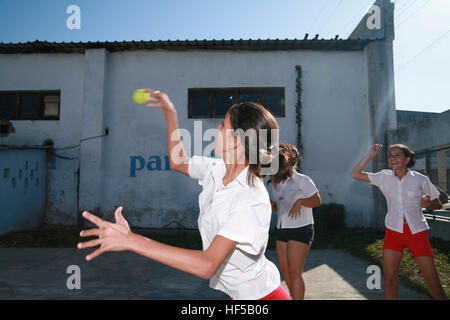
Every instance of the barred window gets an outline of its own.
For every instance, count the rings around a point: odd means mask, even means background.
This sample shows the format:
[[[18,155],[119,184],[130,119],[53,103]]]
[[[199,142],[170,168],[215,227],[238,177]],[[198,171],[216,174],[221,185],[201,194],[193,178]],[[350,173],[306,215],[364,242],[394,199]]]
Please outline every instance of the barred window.
[[[276,117],[285,117],[285,109],[284,88],[261,88],[192,88],[188,90],[188,118],[223,118],[230,107],[234,104],[242,102],[256,102],[261,104],[272,113]]]
[[[0,91],[0,119],[15,120],[59,120],[60,108],[60,91]]]

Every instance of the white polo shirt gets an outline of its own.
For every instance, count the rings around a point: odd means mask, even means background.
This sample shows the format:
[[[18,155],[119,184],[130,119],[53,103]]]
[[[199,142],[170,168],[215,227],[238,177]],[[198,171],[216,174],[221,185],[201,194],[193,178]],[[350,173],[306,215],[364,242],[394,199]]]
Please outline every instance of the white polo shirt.
[[[253,187],[248,185],[247,180],[248,166],[228,185],[224,187],[222,179],[226,172],[226,166],[222,159],[194,156],[189,160],[188,171],[190,176],[198,181],[203,188],[199,198],[199,204],[200,212],[198,220],[198,224],[204,251],[208,248],[215,237],[220,235],[238,243],[232,253],[219,268],[210,280],[210,287],[224,292],[235,300],[244,299],[252,300],[262,298],[276,289],[280,284],[280,275],[276,266],[264,256],[268,240],[271,215],[271,208],[269,196],[261,178],[255,178]]]
[[[300,215],[295,218],[289,216],[290,211],[295,202],[299,199],[305,199],[310,197],[319,192],[311,178],[308,176],[301,174],[294,170],[292,177],[293,183],[290,178],[276,185],[276,191],[272,184],[273,183],[268,183],[270,198],[277,206],[277,216],[278,214],[277,225],[277,229],[292,228],[297,228],[312,224],[314,224],[312,208],[302,206],[301,208]]]
[[[396,176],[393,170],[385,170],[375,173],[367,173],[371,184],[378,186],[380,188],[386,199],[388,211],[385,220],[385,226],[390,229],[403,234],[404,217],[413,235],[430,228],[422,212],[421,203],[421,197],[425,195],[430,195],[431,200],[438,198],[440,194],[431,182],[429,178],[415,171],[408,170],[407,174],[401,180]]]

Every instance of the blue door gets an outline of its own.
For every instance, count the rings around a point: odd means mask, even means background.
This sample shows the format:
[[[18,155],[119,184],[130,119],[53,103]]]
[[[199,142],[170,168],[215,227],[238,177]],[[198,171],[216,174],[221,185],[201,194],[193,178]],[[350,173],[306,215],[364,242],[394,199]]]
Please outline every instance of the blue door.
[[[45,149],[14,149],[0,148],[0,235],[13,231],[23,230],[39,226],[43,224],[46,198],[46,177],[47,169]]]

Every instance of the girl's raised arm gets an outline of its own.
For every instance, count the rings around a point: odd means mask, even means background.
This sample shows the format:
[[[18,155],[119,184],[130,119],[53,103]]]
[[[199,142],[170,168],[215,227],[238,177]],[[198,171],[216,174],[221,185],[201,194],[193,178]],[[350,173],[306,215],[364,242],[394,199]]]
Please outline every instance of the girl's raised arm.
[[[382,144],[374,144],[371,149],[368,155],[359,162],[351,172],[351,176],[355,179],[362,181],[369,182],[371,182],[366,172],[363,172],[364,169],[371,160],[380,152],[382,148]]]
[[[170,100],[167,94],[149,89],[144,89],[151,94],[149,101],[148,107],[159,108],[166,118],[167,129],[168,151],[170,168],[189,176],[188,169],[189,158],[186,154],[182,143],[180,137],[176,110],[173,104]]]

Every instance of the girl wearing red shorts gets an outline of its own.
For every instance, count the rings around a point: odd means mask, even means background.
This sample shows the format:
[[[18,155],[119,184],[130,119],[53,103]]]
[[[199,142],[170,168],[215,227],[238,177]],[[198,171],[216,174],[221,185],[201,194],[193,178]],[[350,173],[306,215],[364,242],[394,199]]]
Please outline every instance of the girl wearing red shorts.
[[[403,255],[403,250],[408,247],[424,276],[428,290],[434,299],[448,299],[441,285],[434,261],[433,253],[428,238],[428,231],[429,227],[422,213],[422,207],[431,210],[436,210],[442,207],[437,190],[427,177],[415,171],[409,170],[415,164],[415,153],[408,147],[401,144],[391,145],[388,151],[388,162],[392,170],[382,170],[376,173],[361,172],[367,165],[382,149],[382,145],[374,144],[368,155],[356,165],[351,174],[353,178],[373,184],[380,188],[386,199],[388,210],[385,221],[386,229],[383,247],[383,260],[385,295],[385,299],[398,299],[398,271]]]

